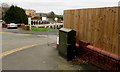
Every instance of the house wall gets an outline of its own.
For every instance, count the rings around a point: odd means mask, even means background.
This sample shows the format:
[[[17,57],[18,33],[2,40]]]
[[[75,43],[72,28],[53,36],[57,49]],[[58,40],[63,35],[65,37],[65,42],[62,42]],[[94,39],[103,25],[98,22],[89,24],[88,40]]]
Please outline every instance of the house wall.
[[[36,14],[36,10],[26,9],[25,10],[26,15],[31,16],[35,16]]]
[[[65,10],[64,13],[64,26],[65,28],[69,28],[77,31],[77,41],[82,40],[90,42],[91,44],[92,45],[107,51],[115,54],[120,55],[119,49],[120,51],[120,46],[118,46],[120,41],[120,27],[118,23],[119,23],[118,20],[118,7],[106,7],[104,8],[95,8],[83,9],[69,10]]]

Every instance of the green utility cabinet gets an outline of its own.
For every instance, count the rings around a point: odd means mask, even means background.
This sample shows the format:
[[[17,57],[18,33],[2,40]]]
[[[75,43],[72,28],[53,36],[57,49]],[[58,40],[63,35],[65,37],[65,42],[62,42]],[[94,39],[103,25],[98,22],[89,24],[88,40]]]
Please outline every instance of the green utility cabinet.
[[[65,28],[61,28],[59,31],[59,46],[58,51],[59,49],[59,55],[66,59],[68,60],[66,61],[72,60],[74,57],[75,52],[74,54],[75,50],[76,36],[76,31],[75,31],[71,29]]]

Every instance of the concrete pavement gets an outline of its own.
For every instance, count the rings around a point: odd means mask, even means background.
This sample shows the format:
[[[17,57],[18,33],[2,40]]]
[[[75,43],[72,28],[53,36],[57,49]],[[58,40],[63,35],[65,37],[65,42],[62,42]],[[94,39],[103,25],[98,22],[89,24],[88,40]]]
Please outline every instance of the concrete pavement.
[[[80,69],[80,67],[75,65],[73,65],[68,62],[64,59],[59,56],[57,50],[54,48],[45,44],[46,45],[43,45],[32,47],[31,48],[16,52],[11,54],[4,57],[3,58],[2,63],[3,63],[2,67],[4,67],[1,69],[6,70],[76,70]]]

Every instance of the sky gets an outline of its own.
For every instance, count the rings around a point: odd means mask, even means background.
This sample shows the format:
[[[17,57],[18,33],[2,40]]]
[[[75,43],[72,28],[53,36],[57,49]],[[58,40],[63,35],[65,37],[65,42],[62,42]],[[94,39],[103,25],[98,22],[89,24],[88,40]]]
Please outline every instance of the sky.
[[[109,7],[118,6],[118,4],[119,0],[0,0],[0,4],[3,3],[8,3],[10,5],[16,5],[22,8],[27,9],[31,9],[36,10],[37,13],[47,13],[52,11],[56,12],[54,13],[57,14],[62,15],[64,12],[64,10],[75,9],[91,8],[96,8],[105,7]]]

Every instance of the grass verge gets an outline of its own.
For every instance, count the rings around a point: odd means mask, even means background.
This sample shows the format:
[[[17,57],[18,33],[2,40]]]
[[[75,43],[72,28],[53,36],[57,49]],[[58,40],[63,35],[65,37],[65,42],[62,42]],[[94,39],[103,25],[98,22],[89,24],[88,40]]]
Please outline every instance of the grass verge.
[[[35,31],[46,32],[59,32],[59,30],[57,29],[45,28],[43,28],[31,27],[31,31]]]
[[[1,28],[8,28],[6,27],[0,27]]]

